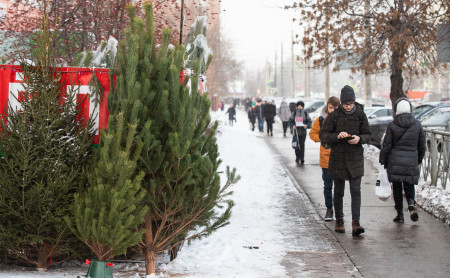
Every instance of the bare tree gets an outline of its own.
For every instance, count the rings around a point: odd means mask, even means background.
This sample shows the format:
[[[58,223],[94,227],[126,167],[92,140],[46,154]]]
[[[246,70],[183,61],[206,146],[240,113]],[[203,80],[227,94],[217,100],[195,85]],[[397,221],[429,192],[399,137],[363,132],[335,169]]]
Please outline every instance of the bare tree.
[[[369,74],[389,71],[391,83],[390,97],[393,105],[398,98],[404,96],[403,85],[403,75],[406,71],[411,74],[417,74],[427,72],[433,73],[441,67],[437,60],[436,50],[438,41],[436,28],[439,23],[448,23],[450,19],[449,8],[450,4],[448,0],[306,0],[294,2],[285,9],[298,9],[300,13],[298,19],[304,30],[302,42],[305,46],[305,58],[313,58],[315,67],[321,67],[332,63],[336,56],[338,64],[340,59],[351,60],[355,66],[353,70],[362,70]],[[416,66],[418,62],[422,63],[426,66],[422,69]]]

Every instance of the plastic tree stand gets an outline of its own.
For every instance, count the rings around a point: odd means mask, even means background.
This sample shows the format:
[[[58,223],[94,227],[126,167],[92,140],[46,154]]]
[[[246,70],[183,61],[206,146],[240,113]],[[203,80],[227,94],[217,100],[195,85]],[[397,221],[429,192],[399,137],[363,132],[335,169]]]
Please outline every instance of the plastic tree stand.
[[[86,264],[88,264],[89,268],[87,274],[82,276],[78,276],[78,278],[113,278],[112,272],[112,268],[113,264],[102,261],[91,260],[93,261],[86,260]]]

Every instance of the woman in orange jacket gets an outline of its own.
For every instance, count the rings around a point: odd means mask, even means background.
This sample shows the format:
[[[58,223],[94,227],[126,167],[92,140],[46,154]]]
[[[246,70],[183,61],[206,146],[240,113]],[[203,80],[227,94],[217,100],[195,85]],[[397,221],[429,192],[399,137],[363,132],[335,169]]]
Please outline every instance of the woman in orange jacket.
[[[320,158],[319,165],[322,169],[322,177],[324,184],[324,190],[325,204],[327,208],[326,214],[324,220],[327,221],[333,221],[333,197],[332,193],[333,185],[333,178],[328,175],[328,166],[331,149],[331,146],[321,144],[320,149]],[[332,96],[327,101],[326,105],[321,112],[321,116],[317,118],[314,122],[312,127],[310,131],[310,138],[315,142],[320,142],[319,134],[322,124],[325,120],[328,114],[332,112],[339,106],[340,102],[339,98]]]

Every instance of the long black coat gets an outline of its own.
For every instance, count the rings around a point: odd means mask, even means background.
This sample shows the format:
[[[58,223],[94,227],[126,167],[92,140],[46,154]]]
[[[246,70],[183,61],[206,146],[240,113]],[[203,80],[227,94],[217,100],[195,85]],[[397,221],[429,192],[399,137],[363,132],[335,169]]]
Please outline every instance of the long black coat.
[[[418,165],[422,162],[426,148],[426,141],[424,132],[420,122],[413,117],[410,113],[396,115],[392,123],[388,125],[379,158],[379,162],[387,168],[388,178],[390,182],[414,184],[417,184],[420,176],[420,173]]]
[[[362,144],[368,143],[371,135],[368,121],[362,107],[359,103],[355,103],[356,109],[352,114],[346,114],[344,108],[341,106],[337,109],[328,115],[321,128],[319,134],[320,141],[331,145],[331,149],[328,172],[330,176],[336,179],[342,179],[347,180],[350,178],[356,178],[364,175],[364,151]],[[348,141],[336,138],[340,132],[346,132],[352,135],[357,135],[361,138],[358,144],[349,144]]]
[[[267,122],[272,123],[274,122],[274,119],[277,113],[276,112],[276,107],[274,104],[268,103],[263,108],[263,116],[266,120]]]
[[[256,112],[255,108],[250,108],[248,111],[248,118],[250,122],[254,124],[256,121]]]

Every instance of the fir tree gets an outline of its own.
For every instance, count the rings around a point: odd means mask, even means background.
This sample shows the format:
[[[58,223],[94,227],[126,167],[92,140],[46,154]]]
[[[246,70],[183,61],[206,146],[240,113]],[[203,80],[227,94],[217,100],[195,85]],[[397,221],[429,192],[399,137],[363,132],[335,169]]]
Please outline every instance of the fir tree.
[[[85,175],[90,159],[92,134],[90,132],[93,126],[92,120],[84,121],[86,126],[80,121],[75,92],[67,92],[63,97],[58,73],[49,67],[51,56],[41,47],[36,62],[37,66],[32,66],[22,63],[24,81],[24,91],[20,94],[21,104],[20,110],[9,105],[8,116],[4,115],[0,128],[0,144],[3,157],[0,161],[0,174],[2,178],[0,189],[0,248],[5,249],[9,256],[15,257],[28,264],[47,269],[50,257],[54,264],[73,255],[71,248],[75,240],[64,221],[64,216],[69,213],[74,193],[86,182]],[[42,42],[49,39],[41,38]]]
[[[149,206],[143,227],[145,232],[142,244],[146,259],[146,274],[155,273],[155,262],[156,254],[170,249],[186,241],[208,235],[215,230],[227,224],[229,219],[233,202],[227,199],[229,186],[239,179],[234,170],[227,170],[227,183],[221,187],[218,169],[221,162],[215,137],[217,122],[206,134],[211,122],[209,115],[210,104],[207,95],[200,95],[197,90],[197,82],[200,69],[198,61],[195,66],[191,86],[192,90],[186,86],[188,79],[180,85],[179,74],[184,65],[185,50],[181,45],[172,50],[169,44],[170,30],[164,30],[163,40],[158,48],[155,43],[152,5],[147,2],[144,6],[145,20],[135,17],[135,9],[129,5],[130,25],[125,34],[125,40],[121,45],[118,55],[119,76],[118,87],[133,88],[140,95],[143,107],[139,115],[140,122],[137,133],[144,145],[139,164],[140,169],[145,172],[143,184],[147,191],[144,203]]]

